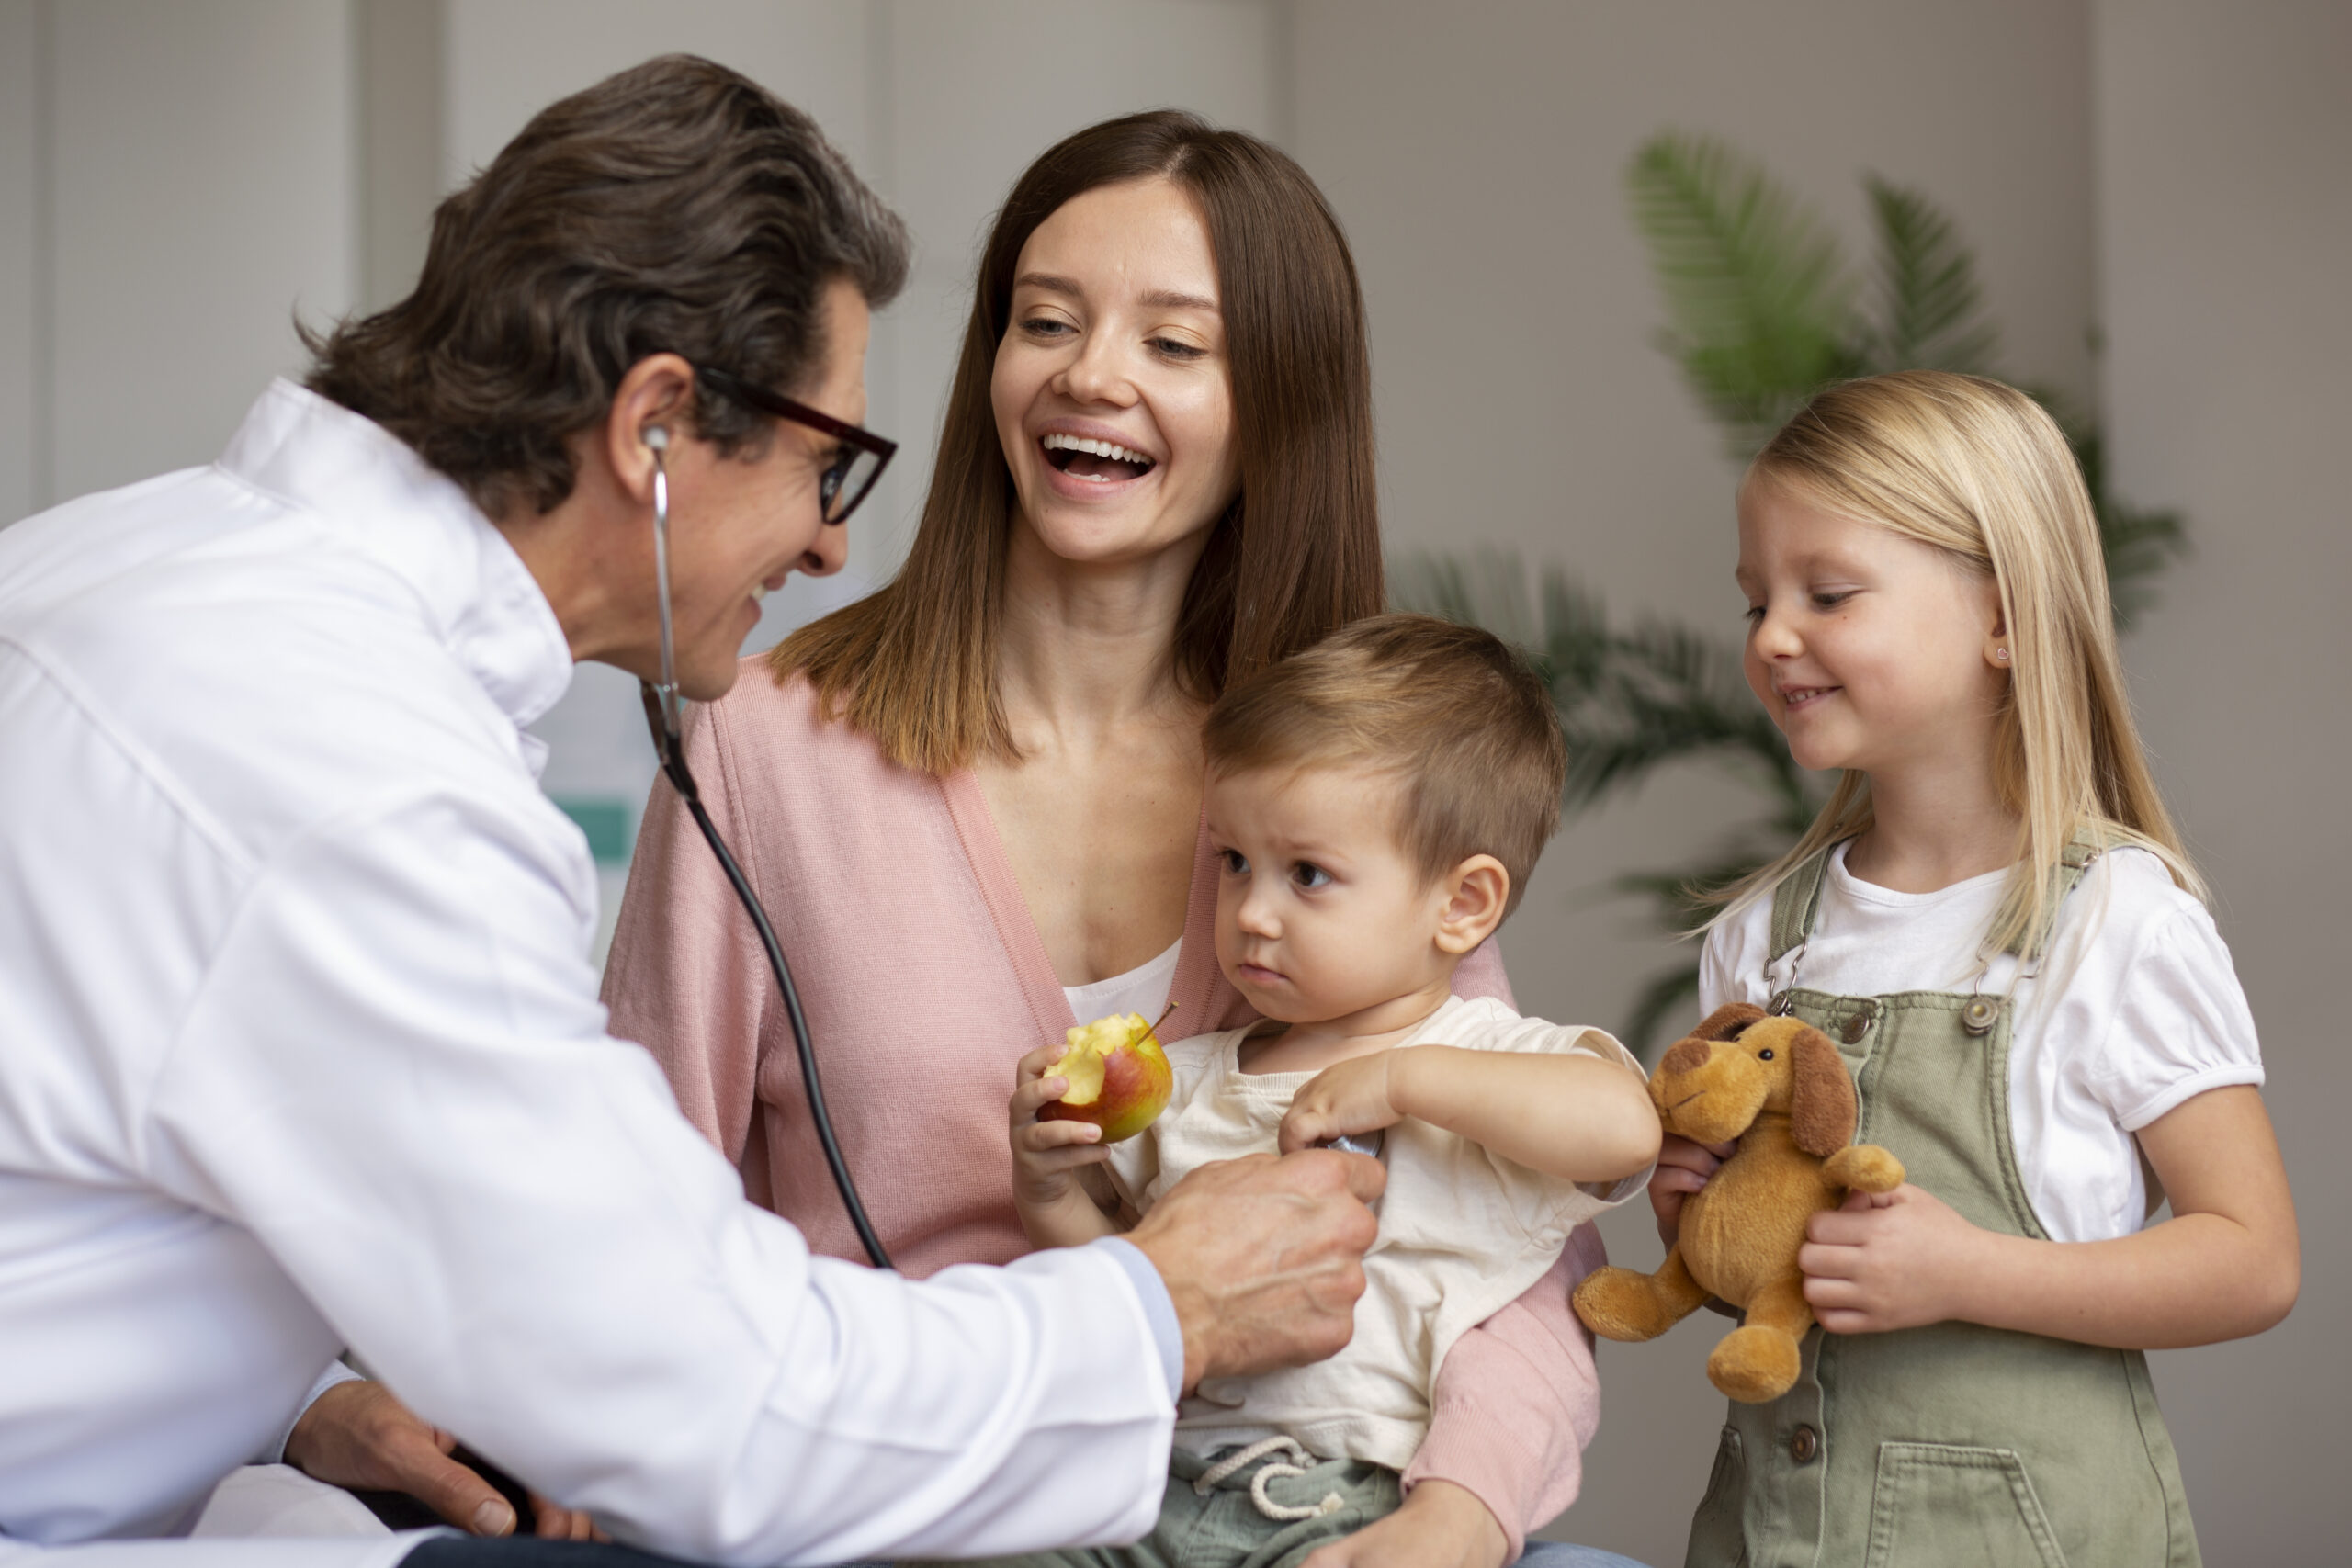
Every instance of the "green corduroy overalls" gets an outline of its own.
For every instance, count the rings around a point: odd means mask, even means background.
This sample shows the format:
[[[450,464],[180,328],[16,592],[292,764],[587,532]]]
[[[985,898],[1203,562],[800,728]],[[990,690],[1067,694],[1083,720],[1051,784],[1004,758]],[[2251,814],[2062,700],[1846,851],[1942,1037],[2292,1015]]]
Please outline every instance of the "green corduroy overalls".
[[[1851,1336],[1808,1333],[1798,1383],[1777,1402],[1732,1405],[1710,1483],[1692,1524],[1689,1568],[2195,1568],[2201,1562],[2171,1441],[2141,1354],[1950,1321],[1925,1328]],[[1937,991],[1848,998],[1798,987],[1804,944],[1813,931],[1832,846],[1783,880],[1773,903],[1770,962],[1795,951],[1799,960],[1772,1010],[1795,1015],[1837,1041],[1860,1093],[1858,1142],[1882,1145],[1904,1161],[1909,1180],[1986,1230],[2046,1240],[2021,1179],[2009,1122],[2010,998]],[[2050,919],[2023,948],[2021,965],[2036,963],[2059,908],[2098,852],[2078,840],[2054,873]]]

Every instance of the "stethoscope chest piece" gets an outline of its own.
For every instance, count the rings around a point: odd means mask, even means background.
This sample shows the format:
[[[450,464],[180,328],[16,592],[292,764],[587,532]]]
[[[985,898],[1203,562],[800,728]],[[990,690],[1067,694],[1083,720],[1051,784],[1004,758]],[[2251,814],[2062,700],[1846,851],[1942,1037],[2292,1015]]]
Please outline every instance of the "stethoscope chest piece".
[[[1374,1129],[1364,1133],[1343,1134],[1321,1141],[1315,1146],[1334,1149],[1376,1159],[1382,1159],[1385,1146],[1385,1129]]]

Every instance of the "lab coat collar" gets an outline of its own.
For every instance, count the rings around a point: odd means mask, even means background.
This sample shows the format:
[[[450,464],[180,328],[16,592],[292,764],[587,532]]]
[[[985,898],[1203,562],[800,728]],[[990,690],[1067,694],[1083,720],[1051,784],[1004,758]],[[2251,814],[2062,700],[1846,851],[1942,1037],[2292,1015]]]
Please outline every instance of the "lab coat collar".
[[[414,450],[376,423],[280,378],[257,400],[217,465],[222,471],[312,514],[356,548],[387,567],[413,587],[436,634],[514,724],[534,773],[544,760],[544,744],[519,731],[550,709],[571,683],[573,663],[568,643],[548,598],[509,543],[453,480],[429,467]]]

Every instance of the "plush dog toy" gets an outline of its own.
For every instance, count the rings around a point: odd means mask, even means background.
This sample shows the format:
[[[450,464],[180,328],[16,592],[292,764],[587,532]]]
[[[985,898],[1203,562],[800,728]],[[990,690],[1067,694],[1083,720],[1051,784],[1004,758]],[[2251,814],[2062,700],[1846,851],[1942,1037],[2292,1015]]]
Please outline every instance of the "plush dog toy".
[[[1608,1266],[1585,1278],[1572,1298],[1579,1318],[1598,1335],[1619,1342],[1654,1339],[1713,1296],[1747,1311],[1746,1322],[1721,1340],[1708,1360],[1708,1377],[1730,1399],[1751,1403],[1769,1402],[1788,1391],[1799,1375],[1801,1340],[1815,1319],[1804,1295],[1798,1256],[1812,1213],[1838,1207],[1847,1190],[1885,1193],[1905,1180],[1902,1163],[1882,1147],[1851,1144],[1860,1111],[1856,1089],[1834,1043],[1793,1017],[1769,1016],[1752,1004],[1732,1004],[1717,1010],[1663,1056],[1650,1081],[1650,1094],[1666,1130],[1701,1143],[1737,1142],[1737,1150],[1680,1209],[1679,1239],[1654,1275]]]

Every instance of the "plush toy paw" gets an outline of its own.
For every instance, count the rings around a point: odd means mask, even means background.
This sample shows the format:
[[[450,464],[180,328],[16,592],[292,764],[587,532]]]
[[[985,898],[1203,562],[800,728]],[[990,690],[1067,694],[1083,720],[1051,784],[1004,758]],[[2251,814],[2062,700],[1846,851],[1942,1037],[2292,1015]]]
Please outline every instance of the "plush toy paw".
[[[1665,1300],[1654,1277],[1617,1266],[1606,1266],[1587,1276],[1577,1287],[1571,1299],[1575,1311],[1587,1326],[1601,1337],[1619,1342],[1640,1342],[1657,1337],[1687,1314],[1687,1308],[1678,1311]]]
[[[1793,1386],[1801,1369],[1800,1343],[1783,1331],[1752,1323],[1733,1331],[1717,1344],[1707,1363],[1708,1376],[1716,1388],[1730,1398],[1742,1403],[1765,1403],[1778,1398]]]
[[[1847,1189],[1873,1194],[1890,1191],[1904,1183],[1906,1173],[1901,1160],[1881,1146],[1867,1145],[1852,1145],[1834,1152],[1824,1164],[1824,1176],[1830,1181]]]

